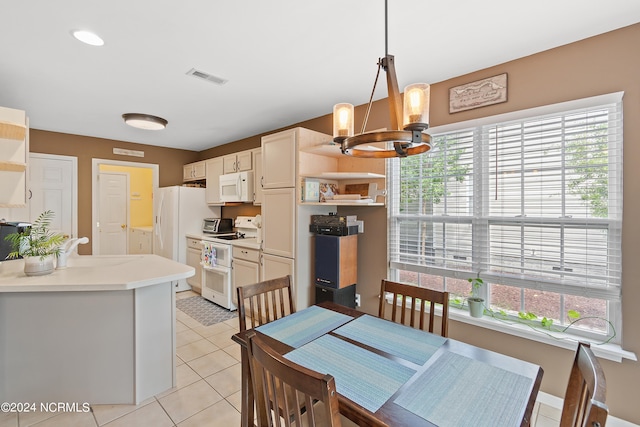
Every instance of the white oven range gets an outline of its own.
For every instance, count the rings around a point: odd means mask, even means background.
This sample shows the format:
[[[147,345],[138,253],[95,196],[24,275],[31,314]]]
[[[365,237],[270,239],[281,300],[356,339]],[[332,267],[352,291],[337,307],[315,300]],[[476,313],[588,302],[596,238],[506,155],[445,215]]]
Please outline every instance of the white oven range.
[[[202,241],[203,247],[201,261],[203,267],[201,296],[232,311],[238,309],[233,301],[233,293],[232,262],[232,246],[231,241],[240,238],[256,238],[258,228],[255,217],[243,216],[238,216],[235,220],[236,233],[212,234],[203,236]]]
[[[231,293],[232,285],[232,271],[231,266],[232,249],[231,244],[227,241],[213,237],[205,236],[202,241],[203,248],[201,262],[203,267],[201,296],[217,304],[230,310],[235,310],[236,306],[233,302]]]

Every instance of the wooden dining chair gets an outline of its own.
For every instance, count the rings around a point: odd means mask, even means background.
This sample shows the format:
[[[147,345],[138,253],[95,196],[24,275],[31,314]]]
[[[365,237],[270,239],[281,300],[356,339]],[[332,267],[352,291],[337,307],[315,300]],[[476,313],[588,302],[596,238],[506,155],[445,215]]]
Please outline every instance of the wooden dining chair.
[[[434,333],[435,304],[442,304],[442,313],[440,335],[444,337],[448,336],[449,293],[419,287],[390,281],[383,279],[381,284],[381,288],[378,317],[385,318],[385,307],[387,304],[385,296],[387,292],[393,295],[392,303],[391,320],[395,322],[407,325],[406,320],[406,313],[408,309],[410,313],[408,326],[417,327],[422,330],[425,330],[425,312],[427,304],[429,305],[429,314],[428,331]],[[401,305],[399,309],[397,302],[399,296],[401,299]],[[419,300],[418,304],[413,303],[417,300]],[[419,321],[419,325],[415,324]]]
[[[331,375],[318,373],[293,362],[280,355],[261,339],[254,331],[250,331],[247,336],[248,340],[248,349],[254,392],[258,414],[259,427],[292,426],[341,426],[338,397],[335,387],[335,380]]]
[[[597,359],[590,348],[589,343],[579,343],[576,353],[565,394],[560,423],[560,427],[604,427],[608,414],[608,408],[605,403],[606,393],[606,382],[604,373]]]
[[[288,275],[283,277],[273,279],[237,288],[238,306],[238,310],[240,331],[247,330],[247,316],[251,322],[249,328],[254,328],[285,316],[289,314],[295,313],[295,306],[292,295],[291,282],[291,276]],[[246,306],[248,303],[248,313]]]

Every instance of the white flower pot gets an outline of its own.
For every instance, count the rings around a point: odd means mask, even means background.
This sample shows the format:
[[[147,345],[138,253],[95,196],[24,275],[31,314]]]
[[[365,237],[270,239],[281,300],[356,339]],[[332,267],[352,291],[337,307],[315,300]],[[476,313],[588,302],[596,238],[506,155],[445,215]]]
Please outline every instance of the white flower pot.
[[[54,271],[54,255],[44,256],[46,257],[32,256],[24,256],[24,271],[27,276],[39,276],[43,275],[50,274]]]
[[[468,299],[468,300],[470,315],[475,318],[480,318],[483,316],[484,308],[484,300],[480,299],[476,300],[472,299]]]

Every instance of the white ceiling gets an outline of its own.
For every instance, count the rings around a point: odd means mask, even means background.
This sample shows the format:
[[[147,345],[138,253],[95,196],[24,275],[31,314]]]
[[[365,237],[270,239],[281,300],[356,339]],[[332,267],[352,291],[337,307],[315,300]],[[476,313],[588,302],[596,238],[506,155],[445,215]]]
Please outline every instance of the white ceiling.
[[[27,110],[32,128],[198,151],[330,113],[336,102],[367,103],[379,60],[385,54],[383,0],[184,0],[38,0],[22,1],[0,0],[0,106]],[[542,0],[525,2],[510,0],[389,0],[389,53],[395,56],[400,89],[412,82],[434,83],[639,22],[640,0]],[[143,131],[126,126],[120,116],[131,111],[161,116],[170,122],[164,131]],[[72,29],[93,30],[106,41],[103,47],[86,46],[69,35]],[[228,80],[222,87],[185,75],[192,67]],[[386,84],[381,80],[375,99],[386,97]]]

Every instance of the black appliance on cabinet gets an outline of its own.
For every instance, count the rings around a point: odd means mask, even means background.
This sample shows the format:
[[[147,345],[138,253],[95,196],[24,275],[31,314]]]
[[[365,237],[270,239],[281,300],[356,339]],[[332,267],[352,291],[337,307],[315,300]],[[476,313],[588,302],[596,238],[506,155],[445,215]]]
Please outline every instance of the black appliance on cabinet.
[[[25,231],[30,229],[31,225],[30,223],[22,222],[10,222],[0,221],[0,262],[6,260],[7,256],[14,250],[10,242],[6,240],[7,236],[14,233],[21,233]]]

